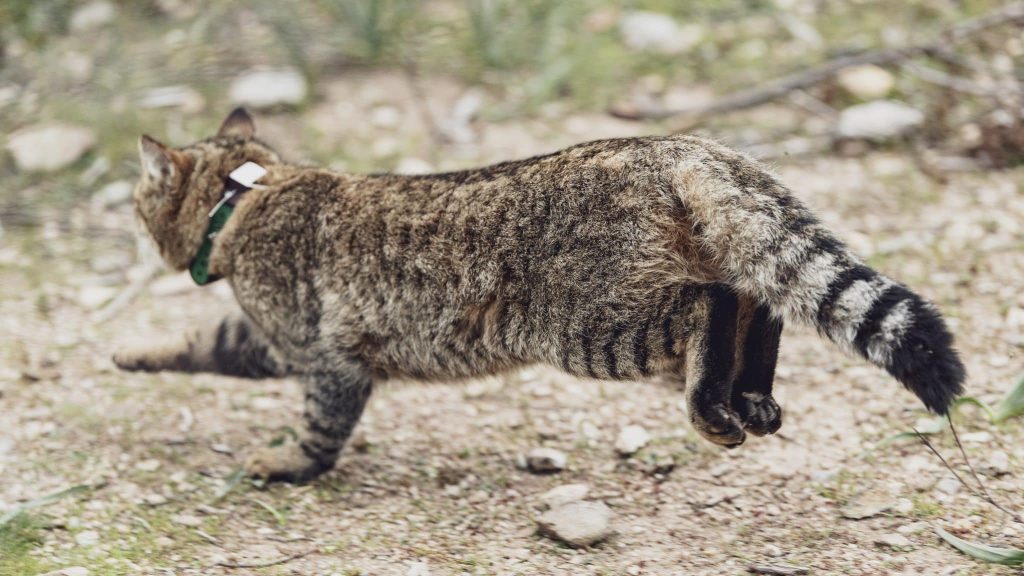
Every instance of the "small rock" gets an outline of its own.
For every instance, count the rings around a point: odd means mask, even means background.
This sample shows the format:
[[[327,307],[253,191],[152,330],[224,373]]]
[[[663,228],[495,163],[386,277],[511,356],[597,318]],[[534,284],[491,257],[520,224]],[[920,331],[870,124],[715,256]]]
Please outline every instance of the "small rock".
[[[97,0],[87,3],[74,10],[69,19],[69,29],[75,32],[81,32],[97,29],[113,21],[117,15],[117,7],[113,4],[105,0]]]
[[[172,521],[183,526],[193,527],[197,527],[201,526],[203,522],[202,519],[194,515],[186,514],[181,514],[171,517]]]
[[[619,30],[626,46],[632,50],[651,51],[667,54],[677,54],[691,49],[701,42],[704,36],[703,28],[698,25],[679,26],[675,20],[664,14],[645,11],[630,11],[623,16],[619,24]]]
[[[988,443],[992,441],[992,434],[986,431],[965,433],[961,435],[962,441],[966,443]]]
[[[307,81],[299,70],[292,68],[260,69],[247,71],[236,78],[232,83],[229,90],[229,98],[233,103],[249,106],[256,109],[264,109],[279,106],[293,106],[298,105],[305,101],[308,93]]]
[[[643,427],[636,425],[630,425],[622,429],[615,443],[615,448],[620,456],[630,456],[642,448],[649,442],[651,438],[648,432]]]
[[[858,520],[872,517],[883,513],[891,509],[896,503],[895,498],[887,493],[874,490],[867,490],[856,495],[841,508],[840,512],[843,517],[849,519]]]
[[[539,497],[540,501],[549,508],[556,508],[574,502],[582,500],[586,497],[589,492],[589,486],[585,484],[567,484],[550,489]]]
[[[168,502],[167,498],[159,494],[148,494],[143,497],[144,503],[150,506],[160,506]]]
[[[107,286],[86,285],[81,287],[78,294],[77,300],[80,305],[86,309],[93,310],[97,309],[115,296],[117,289]]]
[[[25,128],[10,135],[5,148],[13,155],[17,169],[28,172],[53,172],[71,165],[96,145],[96,136],[92,129],[81,126],[57,123],[36,125]]]
[[[211,450],[217,453],[228,455],[231,455],[233,452],[230,446],[226,444],[222,443],[215,443],[210,446]]]
[[[959,492],[961,488],[961,482],[954,477],[948,476],[941,479],[935,486],[936,490],[945,494],[953,495]]]
[[[526,457],[527,468],[533,472],[538,473],[548,473],[560,471],[565,468],[567,459],[564,453],[555,449],[549,448],[535,448],[528,453]]]
[[[882,535],[876,538],[874,542],[877,545],[898,549],[908,548],[913,546],[913,542],[903,535],[898,533],[891,533]]]
[[[992,452],[985,466],[985,471],[993,476],[998,476],[1005,475],[1010,473],[1010,468],[1009,457],[1007,453],[998,449],[997,451]]]
[[[136,463],[136,469],[146,472],[151,472],[155,471],[161,467],[161,461],[157,459],[148,459]]]
[[[144,93],[137,103],[139,107],[145,109],[170,108],[179,108],[186,112],[192,113],[201,111],[205,105],[205,99],[196,89],[186,85],[173,85],[150,89]]]
[[[882,141],[905,135],[920,126],[924,121],[923,113],[902,102],[890,100],[878,100],[849,107],[841,111],[836,130],[836,137],[843,139]]]
[[[809,569],[804,567],[785,564],[752,564],[748,566],[748,572],[755,574],[760,574],[774,576],[802,576],[810,573]]]
[[[537,521],[539,532],[544,535],[554,539],[560,540],[574,547],[583,547],[592,545],[610,536],[614,531],[610,526],[613,516],[613,512],[607,505],[601,502],[590,502],[580,501],[570,503],[553,509],[542,515]]]
[[[78,566],[73,567],[69,567],[39,575],[41,576],[89,576],[90,572],[87,568]]]
[[[883,68],[873,65],[863,65],[845,69],[838,74],[837,81],[842,88],[860,100],[872,100],[883,98],[889,94],[893,88],[895,83],[893,75]]]
[[[74,538],[76,543],[81,546],[92,546],[99,542],[100,537],[99,533],[93,530],[86,530],[76,534]]]

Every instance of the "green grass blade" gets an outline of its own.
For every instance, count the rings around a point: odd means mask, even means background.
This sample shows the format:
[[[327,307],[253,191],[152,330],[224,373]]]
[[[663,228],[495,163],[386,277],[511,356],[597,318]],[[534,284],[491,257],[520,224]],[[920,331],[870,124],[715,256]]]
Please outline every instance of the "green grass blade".
[[[93,488],[93,485],[85,484],[74,486],[53,494],[48,495],[28,501],[6,512],[0,519],[0,527],[4,526],[21,514],[29,510],[51,504],[63,498],[74,496]]]
[[[990,422],[996,422],[996,415],[992,408],[980,399],[970,396],[963,396],[954,400],[953,407],[958,408],[959,406],[967,404],[976,406],[983,410]]]
[[[986,562],[1012,566],[1024,565],[1024,549],[1002,548],[979,544],[970,543],[955,536],[936,526],[935,531],[945,541],[965,554],[972,557]]]
[[[1009,391],[996,407],[992,417],[992,421],[997,423],[1024,414],[1024,378],[1022,378],[1014,388]]]

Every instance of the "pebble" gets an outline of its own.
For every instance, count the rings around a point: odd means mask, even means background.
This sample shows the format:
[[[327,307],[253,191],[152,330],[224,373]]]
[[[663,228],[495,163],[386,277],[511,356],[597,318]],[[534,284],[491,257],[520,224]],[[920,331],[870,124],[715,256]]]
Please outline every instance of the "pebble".
[[[100,537],[99,533],[93,530],[85,530],[75,535],[74,539],[77,544],[81,546],[92,546],[99,542]]]
[[[93,30],[100,28],[113,21],[117,15],[117,7],[112,3],[106,0],[97,0],[87,3],[75,9],[70,16],[68,23],[70,30],[77,32],[81,32]]]
[[[146,472],[151,472],[155,471],[161,467],[161,461],[157,459],[148,459],[139,462],[135,464],[136,469]]]
[[[542,447],[531,450],[526,457],[526,464],[528,469],[536,473],[548,473],[561,471],[565,468],[567,460],[566,455],[561,451],[551,448],[546,448]]]
[[[71,165],[96,145],[96,133],[87,127],[69,124],[56,123],[29,126],[10,135],[5,147],[12,155],[18,169],[27,172],[55,172]]]
[[[304,102],[308,94],[308,83],[300,71],[294,68],[282,68],[280,69],[256,69],[245,72],[238,76],[232,83],[229,90],[229,99],[236,104],[248,106],[257,109],[264,109],[279,106],[295,106]]]
[[[89,576],[90,572],[87,568],[79,566],[74,566],[60,569],[42,574],[39,576]]]
[[[180,514],[172,517],[172,521],[183,526],[194,527],[201,526],[203,522],[202,519],[194,515],[186,514]]]
[[[123,204],[131,201],[132,190],[136,187],[129,180],[115,180],[97,191],[89,200],[89,204],[93,212],[97,212]]]
[[[845,90],[860,100],[873,100],[886,97],[892,90],[895,83],[894,75],[879,66],[871,65],[862,65],[844,69],[837,75],[837,83]]]
[[[434,167],[428,162],[419,158],[407,157],[400,160],[394,171],[396,174],[411,175],[416,175],[429,174],[434,172]]]
[[[632,50],[656,52],[666,54],[676,54],[690,50],[700,43],[704,36],[704,29],[698,25],[680,26],[674,19],[667,15],[655,12],[643,11],[630,11],[623,16],[619,24],[619,30],[625,45]]]
[[[856,495],[839,510],[841,514],[844,518],[858,520],[876,516],[891,509],[896,503],[895,499],[889,494],[875,490],[867,490]]]
[[[998,450],[991,453],[985,466],[985,471],[994,476],[1000,476],[1010,473],[1010,468],[1009,457],[1007,453],[1000,450]]]
[[[115,296],[117,292],[117,289],[107,286],[88,285],[80,287],[77,298],[78,303],[84,308],[91,310],[97,309]]]
[[[620,432],[615,443],[615,448],[620,456],[630,456],[645,446],[651,439],[650,435],[643,427],[636,425],[631,425],[623,428]]]
[[[195,89],[186,85],[171,85],[150,89],[144,93],[137,103],[139,107],[145,109],[172,108],[179,108],[185,112],[193,113],[201,111],[205,105],[205,98]]]
[[[168,502],[167,498],[159,494],[147,494],[143,499],[144,503],[150,506],[159,506],[167,503]]]
[[[547,537],[562,541],[574,547],[583,547],[592,545],[605,539],[614,533],[611,523],[614,515],[611,509],[602,502],[579,501],[566,504],[553,509],[540,516],[537,520],[539,532]]]
[[[907,548],[913,546],[913,542],[903,535],[898,533],[892,533],[879,536],[874,541],[875,545],[886,546],[892,548]]]
[[[958,493],[961,488],[961,483],[955,477],[948,476],[941,479],[935,486],[935,490],[936,490],[945,494],[953,495]]]
[[[852,106],[841,111],[836,129],[836,137],[843,139],[883,141],[905,135],[924,123],[924,113],[904,103],[891,100],[877,100]]]
[[[585,499],[589,492],[589,486],[585,484],[567,484],[550,489],[539,497],[540,501],[549,508],[554,508]]]

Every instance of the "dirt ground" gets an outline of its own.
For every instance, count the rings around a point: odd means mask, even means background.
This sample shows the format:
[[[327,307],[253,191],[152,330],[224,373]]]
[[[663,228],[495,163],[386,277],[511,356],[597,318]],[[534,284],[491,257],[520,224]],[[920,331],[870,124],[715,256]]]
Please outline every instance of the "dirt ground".
[[[687,426],[681,392],[658,384],[579,381],[542,367],[492,379],[447,385],[392,384],[376,393],[354,441],[331,473],[305,486],[257,486],[234,475],[248,451],[287,434],[301,414],[301,393],[295,381],[246,381],[208,375],[120,374],[108,359],[116,348],[171,337],[232,307],[228,286],[194,287],[186,276],[165,274],[111,321],[96,322],[96,310],[138,273],[131,208],[125,202],[107,209],[76,205],[58,224],[27,233],[8,232],[0,247],[0,478],[0,509],[81,484],[89,489],[29,512],[24,555],[0,564],[10,574],[31,574],[71,566],[87,567],[91,574],[630,574],[743,574],[752,565],[793,565],[817,574],[1012,574],[1015,570],[977,563],[940,541],[933,528],[943,527],[970,540],[1021,546],[1024,529],[956,484],[936,459],[914,440],[877,444],[925,419],[923,408],[884,373],[844,355],[807,329],[786,327],[775,389],[786,416],[781,432],[729,451],[705,443]],[[780,175],[869,261],[930,297],[949,315],[970,374],[969,393],[993,403],[1021,376],[1024,338],[1024,171],[955,174],[946,185],[932,182],[899,153],[876,152],[859,159],[817,159],[777,164]],[[484,126],[472,156],[456,164],[495,161],[597,137],[642,133],[646,127],[582,114],[540,124],[495,122]],[[972,408],[963,409],[961,429],[969,452],[996,498],[1018,510],[1024,508],[1022,419],[994,427]],[[541,493],[569,482],[589,485],[589,497],[613,508],[616,535],[590,549],[570,548],[535,533]],[[286,150],[304,137],[299,125],[334,116],[339,136],[360,131],[336,116],[368,114],[345,96],[365,85],[387,95],[387,85],[346,81],[298,119],[292,115],[257,119],[266,138]],[[516,466],[519,456],[538,446],[554,447],[569,456],[566,470],[539,476]],[[632,458],[620,458],[612,446],[626,425],[643,425],[653,440]],[[947,455],[955,450],[946,435],[936,442]]]

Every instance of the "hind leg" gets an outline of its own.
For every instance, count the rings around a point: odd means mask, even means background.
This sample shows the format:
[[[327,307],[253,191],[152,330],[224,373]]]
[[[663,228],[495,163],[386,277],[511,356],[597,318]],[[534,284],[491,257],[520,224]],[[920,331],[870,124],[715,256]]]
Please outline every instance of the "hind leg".
[[[692,329],[686,343],[685,356],[687,391],[687,400],[690,422],[700,434],[712,442],[727,447],[736,447],[744,442],[745,434],[741,420],[732,407],[732,382],[735,375],[736,343],[739,304],[737,298],[726,286],[712,284],[693,303],[689,311],[690,317],[688,322]]]
[[[736,344],[737,350],[737,364],[740,368],[732,388],[731,405],[742,421],[745,430],[759,436],[775,433],[782,425],[782,411],[771,395],[780,339],[783,326],[782,321],[771,317],[767,308],[749,300],[741,302]]]

